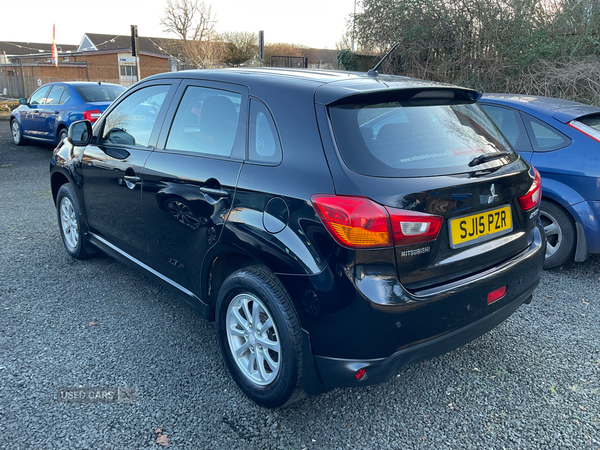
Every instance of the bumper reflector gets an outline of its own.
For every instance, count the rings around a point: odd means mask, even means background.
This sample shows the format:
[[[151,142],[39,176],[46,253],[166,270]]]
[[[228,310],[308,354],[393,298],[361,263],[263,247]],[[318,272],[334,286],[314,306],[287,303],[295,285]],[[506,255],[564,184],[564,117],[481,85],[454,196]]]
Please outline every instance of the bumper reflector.
[[[360,380],[364,377],[366,373],[366,369],[364,368],[360,368],[362,369],[357,370],[355,374],[355,378],[358,380]]]
[[[487,304],[489,305],[504,297],[507,287],[506,285],[489,293],[487,297]]]

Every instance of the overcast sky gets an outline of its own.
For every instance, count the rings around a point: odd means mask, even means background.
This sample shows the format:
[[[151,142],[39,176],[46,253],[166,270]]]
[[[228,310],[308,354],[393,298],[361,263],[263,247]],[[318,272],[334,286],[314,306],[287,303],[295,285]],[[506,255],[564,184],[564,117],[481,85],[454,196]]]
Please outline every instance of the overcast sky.
[[[56,43],[78,45],[86,32],[129,36],[131,24],[138,25],[139,36],[172,37],[164,33],[159,23],[167,0],[145,0],[138,2],[118,0],[110,0],[75,2],[54,2],[46,0],[3,0],[0,9],[0,14],[3,18],[0,28],[0,41],[11,41],[50,43],[52,38],[52,25],[56,23]],[[265,31],[265,42],[283,42],[306,45],[310,47],[335,49],[335,45],[345,31],[347,16],[353,12],[354,0],[304,0],[291,2],[283,0],[214,0],[212,5],[218,19],[217,26],[218,31]]]

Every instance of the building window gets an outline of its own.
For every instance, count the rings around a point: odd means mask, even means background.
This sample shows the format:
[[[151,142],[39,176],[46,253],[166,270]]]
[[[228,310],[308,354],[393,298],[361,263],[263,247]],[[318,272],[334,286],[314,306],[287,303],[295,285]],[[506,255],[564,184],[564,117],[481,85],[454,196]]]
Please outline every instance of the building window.
[[[137,76],[137,67],[135,66],[125,65],[121,65],[120,68],[120,75],[123,76]]]

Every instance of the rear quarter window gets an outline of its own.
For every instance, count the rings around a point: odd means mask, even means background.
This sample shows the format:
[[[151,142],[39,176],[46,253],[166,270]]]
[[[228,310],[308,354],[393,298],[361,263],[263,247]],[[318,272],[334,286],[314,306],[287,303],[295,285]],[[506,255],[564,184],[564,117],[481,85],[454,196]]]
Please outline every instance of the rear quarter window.
[[[252,99],[250,105],[249,149],[249,161],[259,163],[276,165],[280,163],[282,159],[282,151],[279,137],[272,115],[266,106],[259,100]]]
[[[557,150],[565,147],[571,144],[571,139],[558,130],[542,121],[526,113],[521,112],[522,117],[529,134],[530,139],[535,152],[547,152]]]
[[[467,164],[475,157],[485,153],[507,151],[511,153],[510,160],[517,159],[506,140],[478,104],[455,105],[403,106],[401,102],[348,104],[328,107],[335,138],[343,160],[348,167],[356,172],[371,176],[402,177],[455,174],[474,171]],[[477,171],[506,164],[506,157],[477,166]]]

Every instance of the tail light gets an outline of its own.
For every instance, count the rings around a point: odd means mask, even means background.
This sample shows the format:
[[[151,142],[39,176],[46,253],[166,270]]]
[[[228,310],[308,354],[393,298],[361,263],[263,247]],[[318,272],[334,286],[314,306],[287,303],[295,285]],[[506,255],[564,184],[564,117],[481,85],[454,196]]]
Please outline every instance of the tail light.
[[[576,120],[574,120],[570,122],[569,121],[568,125],[582,133],[600,143],[600,131],[585,124]]]
[[[396,246],[425,242],[435,240],[439,234],[442,222],[442,217],[428,214],[390,208],[386,208],[390,215],[394,242]]]
[[[542,195],[541,177],[537,169],[533,168],[534,174],[534,179],[533,183],[527,193],[523,196],[518,198],[521,208],[526,211],[527,211],[536,207],[540,204]]]
[[[343,246],[354,248],[377,248],[406,245],[435,240],[439,234],[443,217],[433,215],[385,207],[366,198],[362,197],[322,195],[312,195],[311,200],[316,211],[325,226],[334,239]]]
[[[83,119],[88,120],[92,123],[93,123],[99,119],[102,113],[100,110],[91,110],[87,111],[83,111]]]

